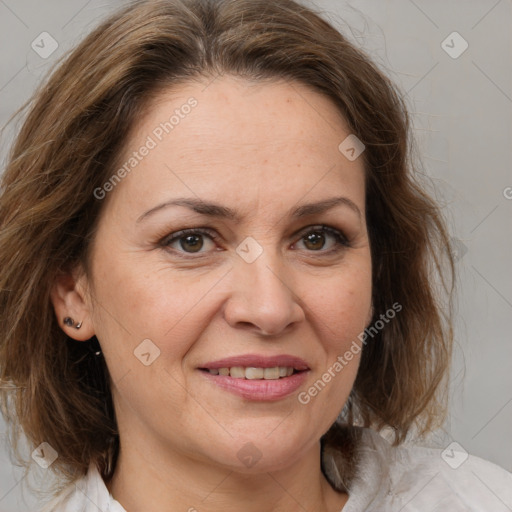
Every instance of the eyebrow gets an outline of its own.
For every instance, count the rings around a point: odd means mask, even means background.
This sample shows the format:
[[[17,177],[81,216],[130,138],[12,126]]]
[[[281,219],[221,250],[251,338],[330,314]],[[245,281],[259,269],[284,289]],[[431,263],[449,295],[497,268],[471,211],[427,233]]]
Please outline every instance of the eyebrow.
[[[206,202],[196,198],[178,198],[163,203],[145,212],[137,219],[136,224],[159,211],[174,206],[180,206],[189,208],[199,214],[214,218],[219,218],[239,222],[242,218],[235,210],[212,202]],[[297,207],[290,212],[290,216],[295,219],[316,214],[323,213],[337,206],[344,206],[348,207],[357,214],[361,220],[362,214],[359,208],[353,201],[346,197],[339,196],[326,199],[318,202],[305,204]]]

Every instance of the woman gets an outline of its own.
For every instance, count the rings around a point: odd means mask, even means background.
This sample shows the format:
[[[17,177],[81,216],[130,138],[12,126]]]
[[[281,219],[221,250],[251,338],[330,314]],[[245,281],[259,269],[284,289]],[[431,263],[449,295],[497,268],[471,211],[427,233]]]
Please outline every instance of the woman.
[[[3,180],[0,200],[2,333],[0,359],[4,413],[15,429],[19,424],[34,447],[33,460],[58,474],[62,487],[45,511],[274,510],[356,511],[416,510],[505,510],[512,505],[512,476],[495,465],[471,456],[455,469],[440,452],[403,444],[409,433],[424,434],[441,424],[452,339],[450,312],[453,267],[447,234],[438,208],[416,181],[408,154],[408,115],[395,89],[367,58],[316,13],[290,0],[267,2],[256,0],[161,0],[134,3],[104,22],[73,51],[39,91],[14,146]],[[393,434],[392,445],[378,433],[386,429]],[[461,459],[453,449],[448,458]]]

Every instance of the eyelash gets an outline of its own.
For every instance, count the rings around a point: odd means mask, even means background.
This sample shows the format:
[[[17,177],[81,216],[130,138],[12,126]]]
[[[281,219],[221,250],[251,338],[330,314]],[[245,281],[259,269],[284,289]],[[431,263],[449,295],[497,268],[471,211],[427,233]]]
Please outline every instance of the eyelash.
[[[336,243],[333,248],[328,250],[308,251],[314,254],[329,255],[333,254],[350,247],[350,243],[343,233],[336,229],[325,225],[318,225],[316,226],[309,226],[302,231],[298,241],[303,240],[305,236],[311,233],[327,233],[335,238]],[[174,233],[166,237],[160,241],[159,245],[168,250],[168,246],[174,242],[190,235],[207,236],[215,242],[221,239],[214,231],[206,228],[193,228],[191,229],[185,229]],[[171,251],[178,254],[183,258],[188,259],[196,259],[205,254],[201,252],[197,253],[189,253],[177,250],[171,249]]]

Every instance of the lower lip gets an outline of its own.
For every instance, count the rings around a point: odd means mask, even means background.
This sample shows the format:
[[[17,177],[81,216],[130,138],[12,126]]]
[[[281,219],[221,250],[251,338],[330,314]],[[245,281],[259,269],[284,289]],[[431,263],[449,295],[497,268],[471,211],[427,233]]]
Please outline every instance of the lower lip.
[[[199,370],[209,381],[230,392],[248,400],[259,401],[276,401],[286,397],[293,393],[303,384],[307,377],[308,371],[301,371],[290,376],[272,380],[267,380],[263,379],[253,380],[211,374],[207,371]]]

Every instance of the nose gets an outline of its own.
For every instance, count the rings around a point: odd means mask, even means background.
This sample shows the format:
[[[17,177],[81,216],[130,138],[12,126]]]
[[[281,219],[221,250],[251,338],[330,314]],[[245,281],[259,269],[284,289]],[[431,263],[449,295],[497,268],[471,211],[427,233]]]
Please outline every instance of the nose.
[[[278,256],[273,257],[267,256],[270,251],[266,250],[255,262],[247,263],[241,259],[236,262],[231,273],[231,294],[225,305],[224,314],[226,321],[234,328],[251,330],[260,335],[275,336],[304,320],[305,314],[302,301],[293,290],[293,280],[290,276],[291,272],[279,260]]]

